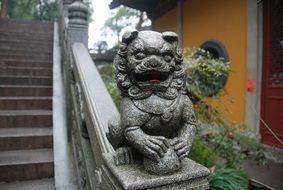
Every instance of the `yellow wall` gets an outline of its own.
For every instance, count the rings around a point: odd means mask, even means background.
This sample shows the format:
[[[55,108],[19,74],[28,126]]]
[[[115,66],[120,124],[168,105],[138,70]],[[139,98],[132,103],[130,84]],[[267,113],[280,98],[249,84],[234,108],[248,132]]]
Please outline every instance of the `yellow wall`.
[[[228,51],[232,67],[232,71],[226,84],[226,88],[230,96],[229,97],[225,96],[219,100],[215,101],[213,105],[217,105],[232,121],[239,123],[244,123],[245,111],[245,100],[246,80],[247,38],[247,4],[246,0],[184,0],[183,12],[184,16],[183,21],[183,47],[198,47],[207,40],[214,39],[221,41]],[[174,15],[176,19],[176,8],[174,8],[173,14],[172,11],[154,21],[154,26],[156,30],[163,31],[164,24],[166,29],[170,28],[166,25],[172,24],[172,28],[177,29],[176,22],[172,23],[171,19]]]
[[[160,32],[169,31],[177,32],[177,13],[176,8],[173,8],[165,14],[159,17],[155,20],[154,19],[153,26],[154,30],[156,30]]]

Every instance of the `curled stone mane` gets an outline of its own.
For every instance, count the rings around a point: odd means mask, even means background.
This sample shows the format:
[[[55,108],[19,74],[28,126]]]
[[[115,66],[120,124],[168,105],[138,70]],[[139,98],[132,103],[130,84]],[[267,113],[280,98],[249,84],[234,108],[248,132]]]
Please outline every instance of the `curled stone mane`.
[[[132,46],[132,41],[138,37],[138,31],[132,31],[134,32],[129,32],[124,35],[118,52],[113,61],[115,78],[118,87],[123,97],[124,96],[129,97],[133,99],[140,99],[145,98],[154,93],[158,95],[169,99],[173,99],[180,93],[185,93],[186,80],[185,75],[185,71],[183,67],[183,63],[182,52],[181,48],[178,47],[176,42],[176,47],[174,51],[174,57],[173,57],[175,65],[174,64],[173,72],[169,75],[173,75],[172,80],[170,84],[165,92],[161,92],[157,91],[153,92],[151,91],[141,90],[138,85],[130,76],[128,68],[128,47]],[[162,34],[163,40],[169,42],[173,40],[170,35],[171,33],[176,34],[172,32],[164,32]],[[134,91],[134,93],[131,92]]]
[[[151,174],[160,175],[172,174],[179,171],[185,165],[184,171],[192,167],[187,165],[182,160],[189,154],[196,128],[196,119],[192,107],[192,103],[189,98],[185,93],[186,80],[183,65],[182,52],[178,45],[178,35],[173,32],[139,31],[132,31],[124,34],[122,38],[122,43],[114,60],[115,76],[116,81],[122,95],[122,100],[120,106],[120,117],[111,119],[109,123],[107,137],[109,141],[116,150],[112,155],[113,159],[108,161],[113,165],[120,166],[119,171],[125,171],[126,175],[132,175],[134,170],[140,171],[135,175],[140,177],[140,172],[144,177],[145,171]],[[128,166],[124,169],[122,165],[127,165],[136,163],[136,167]],[[140,161],[135,163],[135,159]],[[126,172],[129,168],[131,172]],[[139,167],[142,163],[143,168]]]

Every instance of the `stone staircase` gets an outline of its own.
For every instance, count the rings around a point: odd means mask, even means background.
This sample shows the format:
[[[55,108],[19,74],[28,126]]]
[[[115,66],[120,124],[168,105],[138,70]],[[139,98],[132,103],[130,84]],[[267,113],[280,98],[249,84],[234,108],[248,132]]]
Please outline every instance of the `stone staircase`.
[[[45,23],[33,21],[13,20],[0,20],[0,189],[30,189],[54,189],[53,137],[52,122],[52,85],[53,81],[52,77],[53,73],[53,23]]]

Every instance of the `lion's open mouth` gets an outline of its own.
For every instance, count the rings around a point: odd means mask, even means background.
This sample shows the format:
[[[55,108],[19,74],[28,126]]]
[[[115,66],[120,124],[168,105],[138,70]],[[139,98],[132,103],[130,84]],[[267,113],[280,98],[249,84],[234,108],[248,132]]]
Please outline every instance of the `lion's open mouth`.
[[[168,79],[169,73],[170,72],[164,72],[152,71],[148,71],[140,74],[135,73],[134,76],[136,80],[137,81],[142,82],[146,82],[154,84],[158,84]]]

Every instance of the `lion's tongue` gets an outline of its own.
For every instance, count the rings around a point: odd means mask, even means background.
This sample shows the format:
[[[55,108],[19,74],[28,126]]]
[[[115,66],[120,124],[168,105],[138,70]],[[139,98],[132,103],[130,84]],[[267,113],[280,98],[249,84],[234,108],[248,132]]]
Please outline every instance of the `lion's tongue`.
[[[153,79],[149,81],[150,83],[155,84],[159,84],[160,82],[160,81],[156,79]]]

